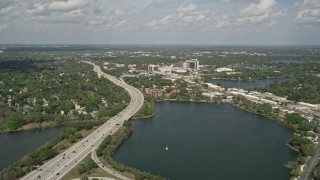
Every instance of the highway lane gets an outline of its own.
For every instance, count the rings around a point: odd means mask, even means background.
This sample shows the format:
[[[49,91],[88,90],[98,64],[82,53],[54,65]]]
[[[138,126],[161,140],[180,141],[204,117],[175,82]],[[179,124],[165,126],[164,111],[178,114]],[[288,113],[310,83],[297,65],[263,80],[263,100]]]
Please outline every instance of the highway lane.
[[[127,107],[117,115],[111,118],[106,122],[85,138],[75,144],[67,150],[47,162],[25,176],[21,178],[22,180],[33,179],[59,179],[86,157],[95,147],[99,145],[106,136],[114,133],[122,126],[124,122],[130,118],[142,107],[144,99],[143,94],[137,89],[133,87],[128,85],[124,81],[120,80],[101,71],[100,67],[94,64],[89,62],[84,62],[93,65],[93,70],[100,76],[104,77],[108,79],[117,85],[121,86],[128,92],[131,97],[131,101]]]

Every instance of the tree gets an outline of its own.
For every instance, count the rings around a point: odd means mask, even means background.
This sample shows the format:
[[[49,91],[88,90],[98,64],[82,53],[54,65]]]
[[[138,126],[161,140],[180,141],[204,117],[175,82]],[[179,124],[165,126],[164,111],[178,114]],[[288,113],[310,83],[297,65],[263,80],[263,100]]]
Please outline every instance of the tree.
[[[89,180],[89,178],[88,178],[87,174],[85,174],[81,176],[80,180]]]
[[[295,135],[294,136],[289,142],[292,146],[299,146],[308,144],[312,143],[310,142],[312,141],[306,138]]]
[[[77,140],[78,139],[82,138],[82,136],[80,132],[75,132],[74,136]]]
[[[98,165],[93,161],[95,160],[89,159],[81,163],[81,166],[79,168],[79,172],[82,173],[87,172],[93,169],[98,167]]]
[[[18,112],[13,112],[15,113],[10,114],[10,116],[6,118],[5,117],[4,123],[4,127],[10,130],[15,130],[22,126],[22,125],[26,123],[25,119],[24,119],[22,114]]]
[[[44,109],[42,105],[36,104],[35,103],[34,110],[36,112],[42,112]]]
[[[300,116],[300,115],[296,113],[291,113],[293,114],[286,114],[285,116],[285,120],[290,124],[300,124],[304,119],[304,118]]]
[[[98,111],[97,113],[97,117],[99,118],[104,117],[108,115],[108,113],[105,107],[101,107]]]
[[[98,166],[95,162],[95,161],[91,159],[90,158],[87,162],[86,160],[85,166],[86,164],[86,168],[91,170],[91,169],[99,167]]]
[[[303,122],[299,124],[297,129],[303,131],[310,131],[311,130],[311,126],[307,123],[305,122]]]
[[[43,117],[41,113],[39,112],[33,112],[35,113],[31,113],[31,117],[33,121],[38,123],[43,121]]]
[[[268,115],[271,115],[272,111],[272,106],[269,104],[260,104],[262,105],[258,105],[257,108],[257,112],[260,113]]]
[[[303,154],[303,155],[308,156],[312,156],[314,153],[316,148],[315,145],[311,144],[307,144],[302,146],[301,145],[301,150]]]

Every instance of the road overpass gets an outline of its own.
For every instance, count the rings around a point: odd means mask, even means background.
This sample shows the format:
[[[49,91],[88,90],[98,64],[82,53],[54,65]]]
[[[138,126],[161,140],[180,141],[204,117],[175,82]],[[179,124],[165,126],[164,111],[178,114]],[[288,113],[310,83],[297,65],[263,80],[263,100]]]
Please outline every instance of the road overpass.
[[[87,63],[93,65],[93,70],[99,75],[97,76],[106,78],[115,84],[123,88],[127,91],[131,98],[129,105],[123,110],[115,116],[112,117],[102,125],[89,135],[65,151],[61,153],[55,157],[31,172],[20,179],[23,180],[33,180],[37,179],[46,180],[53,180],[60,179],[68,172],[80,162],[89,154],[103,141],[105,137],[114,133],[122,126],[124,122],[132,117],[142,106],[144,101],[144,97],[140,90],[129,85],[125,83],[125,82],[103,72],[100,67],[91,62],[85,61],[81,62]]]

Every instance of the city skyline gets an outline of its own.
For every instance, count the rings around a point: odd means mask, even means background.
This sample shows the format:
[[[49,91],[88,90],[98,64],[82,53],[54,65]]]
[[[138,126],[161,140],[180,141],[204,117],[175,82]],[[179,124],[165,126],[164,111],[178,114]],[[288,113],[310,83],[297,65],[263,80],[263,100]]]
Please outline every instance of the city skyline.
[[[226,45],[319,45],[320,33],[320,0],[218,0],[214,1],[186,0],[119,0],[31,0],[22,1],[14,0],[1,0],[0,5],[0,44],[130,44],[201,44]]]

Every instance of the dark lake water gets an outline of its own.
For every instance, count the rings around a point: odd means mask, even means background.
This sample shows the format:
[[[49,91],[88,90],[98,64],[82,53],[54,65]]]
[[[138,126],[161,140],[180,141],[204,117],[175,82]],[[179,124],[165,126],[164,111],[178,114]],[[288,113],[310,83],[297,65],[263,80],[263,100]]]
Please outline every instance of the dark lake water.
[[[215,84],[222,84],[228,87],[233,88],[239,88],[243,89],[252,88],[257,88],[264,87],[271,84],[275,81],[284,82],[292,80],[297,80],[297,78],[293,77],[288,77],[286,78],[275,78],[261,79],[254,82],[247,82],[235,80],[230,80],[214,79],[211,81]]]
[[[29,152],[36,149],[43,144],[48,141],[58,136],[66,127],[67,126],[61,126],[53,128],[25,131],[5,133],[0,133],[0,170],[8,166],[14,162],[18,160]]]
[[[294,134],[291,131],[273,121],[258,115],[237,109],[231,105],[227,104],[191,103],[187,102],[159,102],[156,106],[156,115],[148,120],[137,120],[133,121],[134,131],[130,137],[123,143],[115,153],[113,157],[115,160],[132,167],[157,174],[170,179],[190,179],[227,180],[231,179],[252,180],[281,180],[289,178],[290,170],[282,166],[296,157],[296,153],[291,150],[286,144],[287,140]]]

